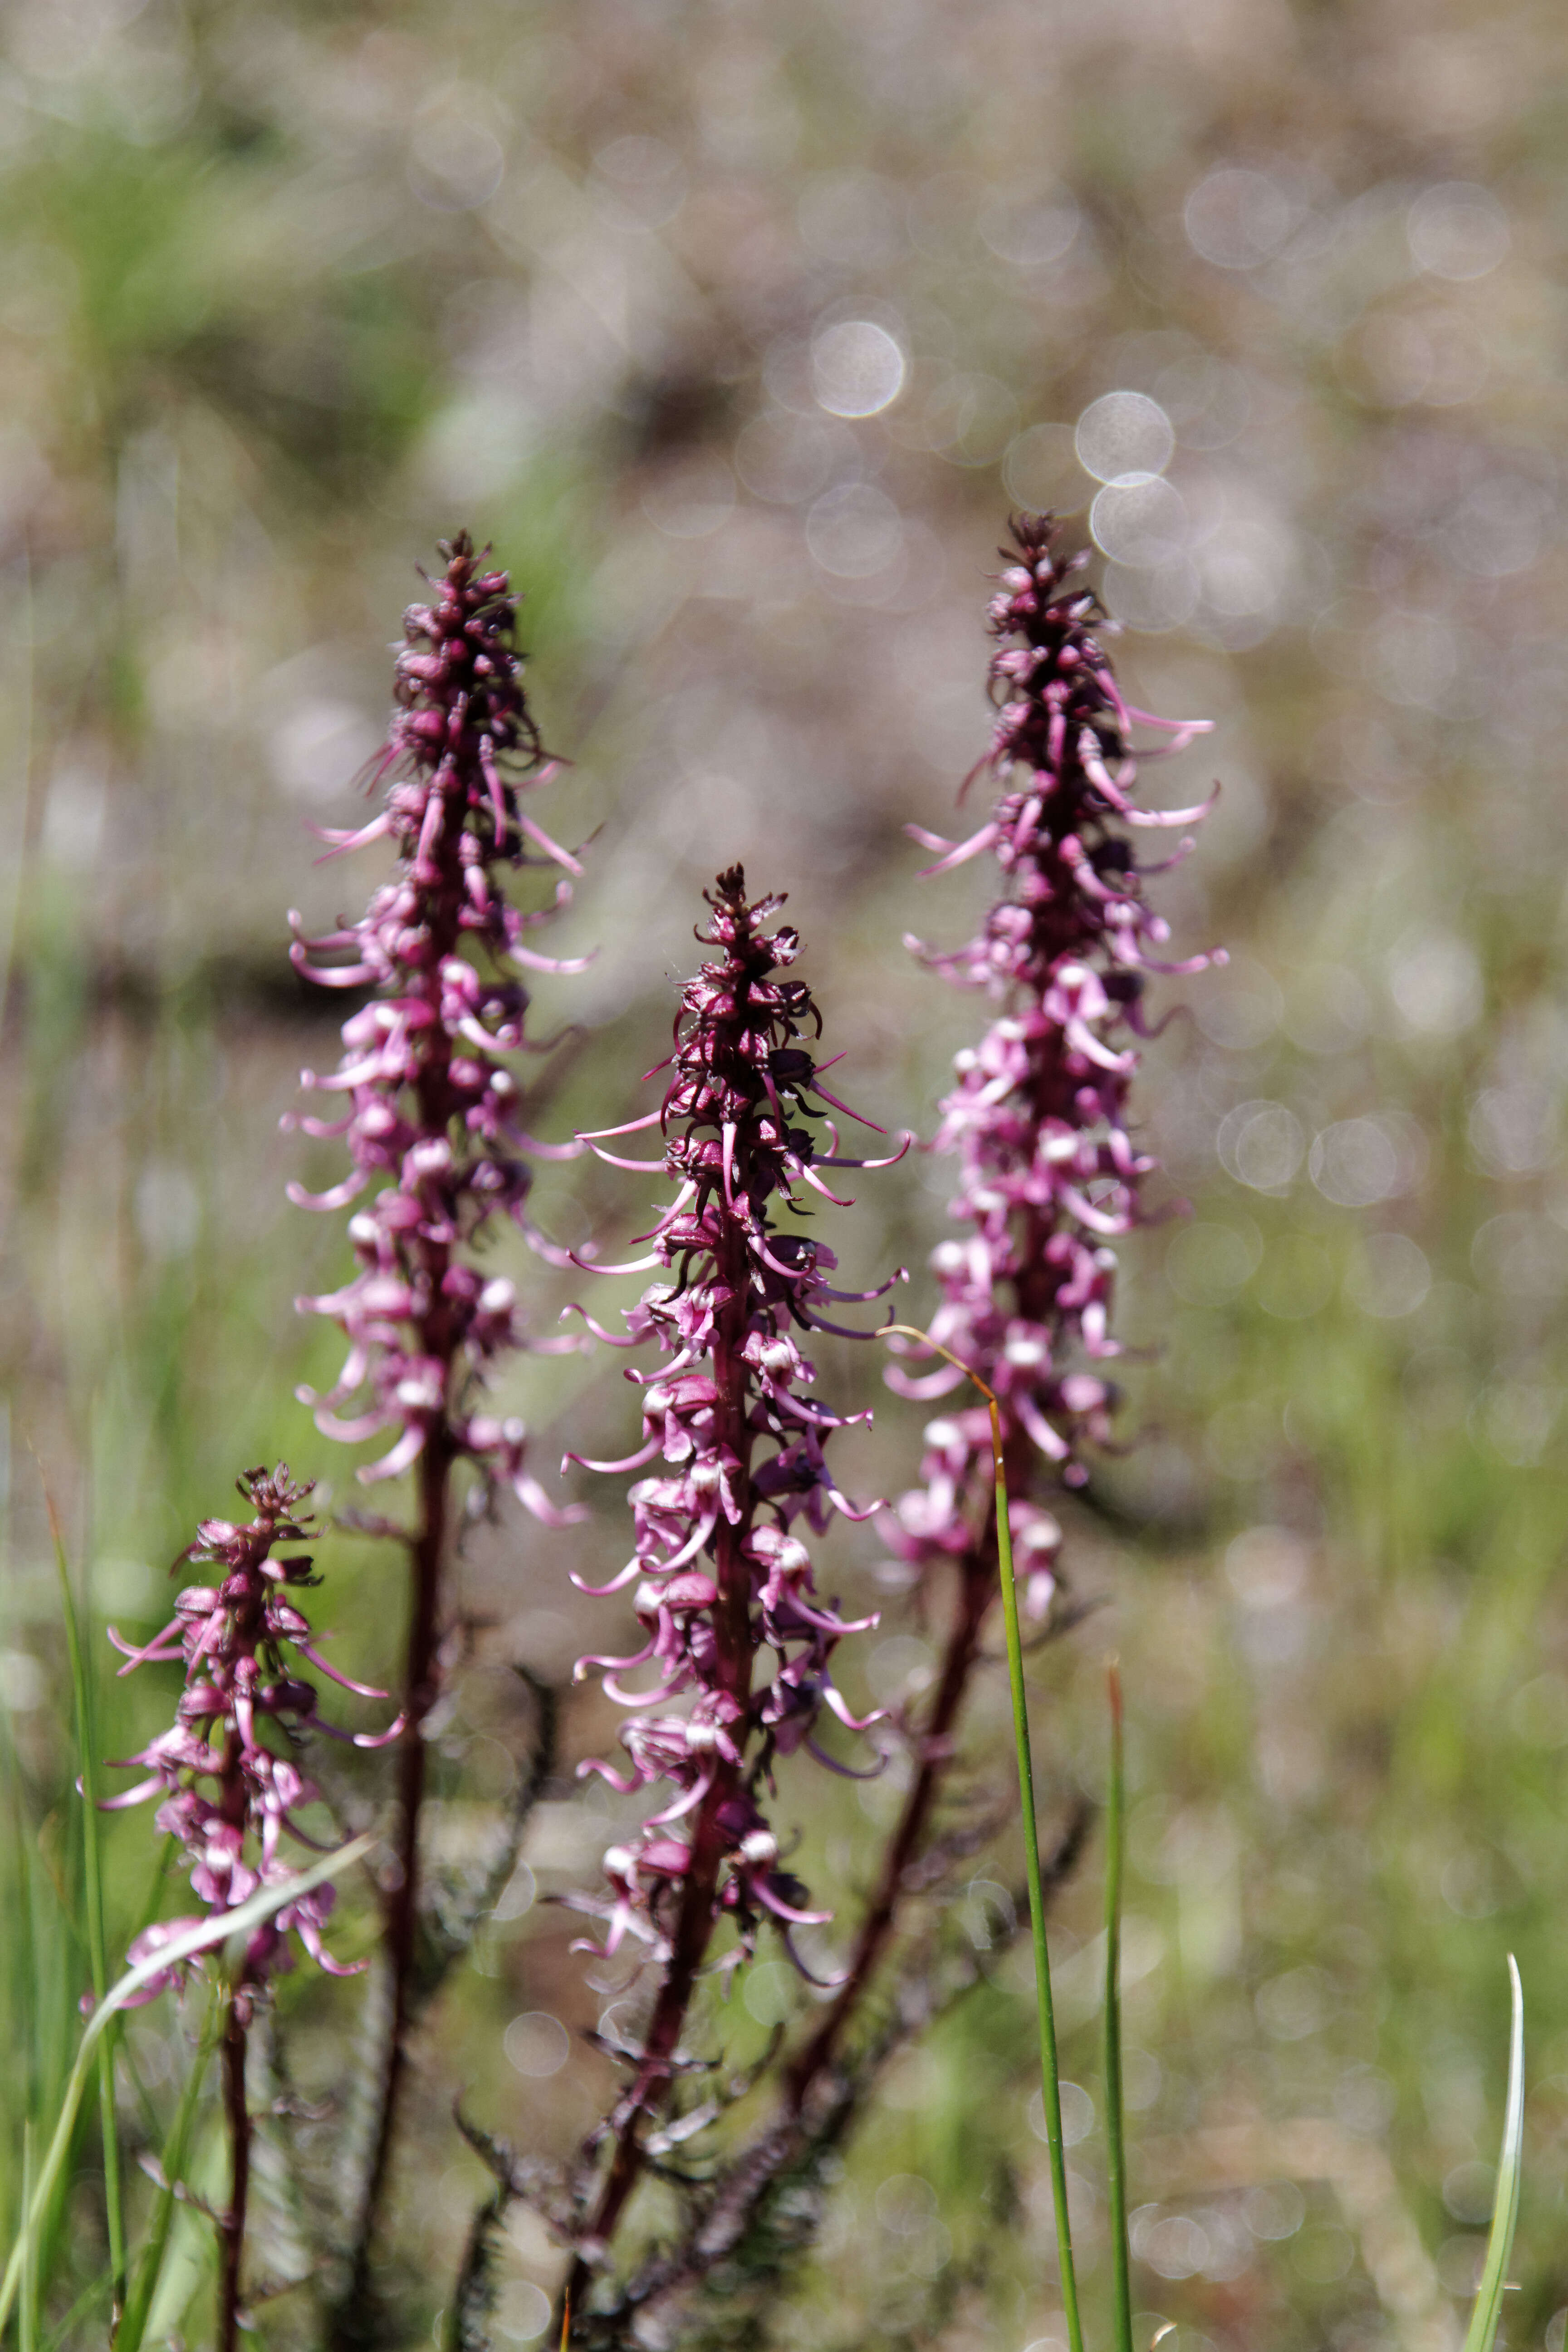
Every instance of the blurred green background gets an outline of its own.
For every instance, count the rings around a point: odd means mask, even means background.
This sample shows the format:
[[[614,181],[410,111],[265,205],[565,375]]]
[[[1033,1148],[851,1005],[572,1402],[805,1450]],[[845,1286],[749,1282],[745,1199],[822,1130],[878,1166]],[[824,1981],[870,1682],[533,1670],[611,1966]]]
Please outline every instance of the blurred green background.
[[[1505,1954],[1519,1953],[1529,2002],[1526,2190],[1507,2342],[1563,2352],[1568,1995],[1562,1968],[1568,1618],[1553,1579],[1563,1552],[1565,31],[1520,0],[20,0],[4,11],[0,65],[0,1355],[9,1398],[0,1687],[7,1727],[6,2165],[47,2116],[74,2030],[79,1829],[40,1472],[100,1618],[161,1619],[167,1563],[236,1472],[279,1454],[349,1492],[351,1459],[291,1401],[336,1369],[296,1291],[329,1286],[346,1259],[340,1222],[289,1209],[282,1187],[336,1165],[279,1135],[299,1068],[335,1054],[331,1002],[289,969],[284,911],[355,909],[379,862],[314,866],[308,824],[342,824],[381,733],[390,639],[437,536],[468,523],[526,592],[533,703],[571,762],[540,814],[572,841],[596,831],[587,879],[556,938],[591,971],[541,988],[541,1027],[579,1023],[541,1102],[550,1132],[630,1117],[663,1050],[699,890],[721,862],[788,893],[849,1099],[929,1132],[948,1056],[983,1016],[921,975],[900,945],[958,939],[984,876],[917,884],[909,821],[947,830],[958,781],[986,740],[981,613],[1010,504],[1056,504],[1100,553],[1124,685],[1145,708],[1213,717],[1217,733],[1169,772],[1161,796],[1225,782],[1193,860],[1162,886],[1183,950],[1223,940],[1230,968],[1150,1047],[1142,1103],[1170,1192],[1195,1210],[1125,1255],[1126,1423],[1142,1441],[1074,1507],[1074,1590],[1108,1606],[1034,1669],[1057,1811],[1100,1789],[1102,1657],[1120,1652],[1132,1712],[1130,2061],[1139,2295],[1181,2351],[1444,2352],[1473,2284],[1501,2112]],[[851,2151],[795,2299],[713,2326],[728,2342],[1018,2352],[1058,2337],[1044,2151],[1030,2126],[1026,1963],[1016,1954],[904,2063]],[[427,2341],[482,2189],[449,2119],[460,2089],[486,2125],[563,2152],[610,2094],[596,2053],[563,2044],[613,2000],[541,1895],[591,1879],[618,1816],[566,1774],[530,1833],[529,1867],[448,1993],[424,2050],[399,2288],[409,2343]],[[463,1575],[470,1625],[444,1726],[438,1853],[454,1868],[489,1841],[527,1747],[517,1657],[559,1674],[581,1647],[615,1648],[615,1605],[580,1603],[566,1576],[619,1565],[626,1536],[609,1484],[568,1538],[508,1520],[471,1544]],[[885,1568],[874,1533],[841,1528],[823,1571],[885,1615],[845,1680],[888,1703],[919,1689],[941,1634]],[[529,1414],[552,1482],[563,1444],[617,1453],[634,1422],[618,1358],[519,1367],[507,1402]],[[840,1245],[868,1281],[902,1259],[927,1312],[947,1179],[928,1160],[864,1182]],[[1096,2255],[1093,1857],[1060,1910],[1085,2246]],[[842,1934],[874,1855],[890,1779],[864,1796],[796,1775],[779,1816],[805,1822]],[[333,1539],[318,1618],[352,1672],[393,1671],[398,1586],[372,1553]],[[637,1178],[554,1171],[543,1222],[613,1248],[647,1222]],[[330,2099],[360,1995],[300,1978],[281,1993],[312,2096]],[[514,2216],[497,2343],[543,2330],[560,2255]],[[142,2013],[126,2132],[153,2136],[195,2018]],[[859,1491],[898,1491],[919,1453],[920,1412],[888,1399],[874,1433],[841,1443]],[[112,1934],[122,1949],[146,1897],[151,1827],[143,1813],[109,1830]],[[188,2212],[155,2340],[200,2343],[204,2225]],[[103,1692],[107,1745],[123,1754],[172,1701],[166,1668]],[[725,2026],[735,2048],[799,2004],[764,1958]],[[967,1786],[1005,1787],[1002,1689],[972,1713]],[[98,2261],[89,2181],[58,2251],[55,2317]],[[309,2265],[271,2173],[264,2259],[280,2280]],[[309,2286],[258,2306],[263,2341],[312,2342]],[[569,1759],[609,1736],[591,1691],[568,1716]],[[865,1356],[821,1359],[838,1398],[864,1397]],[[546,1323],[574,1286],[522,1262]],[[363,1948],[369,1914],[350,1901],[343,1950]]]

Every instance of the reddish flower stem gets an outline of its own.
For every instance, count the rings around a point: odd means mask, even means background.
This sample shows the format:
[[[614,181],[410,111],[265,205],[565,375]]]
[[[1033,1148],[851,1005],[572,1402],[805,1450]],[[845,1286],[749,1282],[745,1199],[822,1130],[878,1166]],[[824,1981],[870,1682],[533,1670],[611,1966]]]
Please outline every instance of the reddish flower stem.
[[[231,2195],[220,2225],[221,2258],[217,2352],[237,2352],[240,2315],[240,2282],[248,2190],[252,2128],[247,2093],[247,2030],[243,1984],[234,1986],[225,2032],[222,2055],[224,2099],[232,2158]]]
[[[381,2223],[407,2061],[419,1896],[419,1831],[426,1780],[426,1744],[422,1727],[438,1693],[439,1610],[449,1510],[451,1453],[444,1430],[437,1430],[427,1444],[420,1462],[420,1531],[412,1549],[412,1603],[405,1664],[406,1727],[402,1747],[396,1875],[385,1906],[384,1949],[392,1984],[392,2011],[375,2129],[353,2256],[352,2283],[339,2343],[358,2343],[353,2314],[364,2305],[374,2243]]]

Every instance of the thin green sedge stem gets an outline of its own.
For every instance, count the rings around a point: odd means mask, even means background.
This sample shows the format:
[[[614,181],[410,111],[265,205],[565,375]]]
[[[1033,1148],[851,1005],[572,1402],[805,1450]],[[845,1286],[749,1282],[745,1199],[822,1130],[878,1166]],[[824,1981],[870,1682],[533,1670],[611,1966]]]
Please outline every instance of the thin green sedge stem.
[[[1011,1545],[1006,1478],[998,1398],[971,1368],[917,1327],[893,1323],[878,1328],[877,1339],[900,1336],[919,1340],[964,1374],[988,1401],[992,1438],[999,1576],[1003,1602],[1035,1963],[1042,2090],[1058,2242],[1063,2310],[1070,2352],[1084,2352],[1071,2234],[1060,2099],[1060,2083],[1033,1780],[1033,1768],[1017,1599]]]
[[[37,2301],[36,2252],[29,2240],[22,2272],[18,2316],[19,2352],[35,2352],[37,2338]],[[24,2123],[22,2178],[24,2210],[29,2209],[33,2193],[34,2173],[34,2126],[30,2118]]]
[[[51,1496],[46,1487],[44,1498],[52,1536],[74,1696],[82,1807],[86,1920],[90,1973],[95,2000],[102,2001],[109,1983],[100,1841],[97,1737],[93,1685],[83,1647],[64,1542]],[[115,2086],[115,2062],[118,2029],[111,2027],[100,2044],[98,2072],[111,2306],[116,2318],[123,2306],[126,2290],[127,2263]]]
[[[1110,1751],[1106,1832],[1104,2031],[1103,2092],[1106,2114],[1109,2200],[1113,2266],[1114,2339],[1119,2352],[1132,2352],[1132,2324],[1124,2133],[1120,1988],[1121,1922],[1125,1803],[1122,1695],[1118,1663],[1108,1661],[1107,1676],[1110,1727]]]

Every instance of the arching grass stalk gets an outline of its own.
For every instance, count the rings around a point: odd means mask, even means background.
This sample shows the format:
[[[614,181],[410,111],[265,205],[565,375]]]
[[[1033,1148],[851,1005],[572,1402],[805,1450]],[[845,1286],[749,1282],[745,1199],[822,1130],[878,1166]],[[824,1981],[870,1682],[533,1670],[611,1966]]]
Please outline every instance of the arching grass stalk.
[[[123,2315],[114,2337],[114,2352],[140,2352],[166,2256],[178,2190],[184,2178],[196,2112],[211,2058],[224,2021],[226,2003],[220,1990],[211,1991],[201,2036],[161,2156],[162,2179],[153,2221],[125,2304]]]
[[[1069,2217],[1060,2098],[1060,2080],[1047,1943],[1019,1613],[1010,1536],[1007,1486],[999,1402],[993,1390],[957,1357],[916,1327],[894,1323],[880,1328],[875,1335],[882,1340],[897,1335],[920,1341],[963,1371],[987,1401],[991,1423],[999,1572],[1003,1603],[1035,1964],[1042,2090],[1058,2251],[1061,2294],[1070,2352],[1084,2352]]]
[[[103,2037],[120,2012],[180,1965],[237,1937],[247,1937],[287,1906],[295,1905],[363,1858],[376,1843],[375,1833],[367,1832],[300,1873],[267,1885],[242,1905],[180,1928],[131,1968],[98,2003],[84,2031],[49,2146],[25,2203],[21,2226],[0,2284],[0,2332],[5,2327],[37,2243],[37,2233],[68,2152],[82,2095]]]

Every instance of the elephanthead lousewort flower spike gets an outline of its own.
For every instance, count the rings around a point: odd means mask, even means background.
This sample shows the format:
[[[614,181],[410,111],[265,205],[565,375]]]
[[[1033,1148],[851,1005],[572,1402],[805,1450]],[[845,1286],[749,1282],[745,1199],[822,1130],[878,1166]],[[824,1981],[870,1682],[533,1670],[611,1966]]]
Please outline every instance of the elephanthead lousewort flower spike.
[[[974,940],[948,955],[907,943],[954,984],[984,990],[1001,1008],[977,1046],[961,1051],[933,1148],[958,1157],[958,1192],[950,1213],[964,1231],[938,1245],[932,1261],[942,1296],[931,1332],[997,1391],[1009,1438],[1024,1448],[1012,1514],[1014,1540],[1037,1613],[1048,1602],[1058,1534],[1053,1517],[1026,1496],[1027,1456],[1037,1449],[1068,1486],[1083,1483],[1079,1439],[1104,1440],[1115,1396],[1099,1367],[1120,1351],[1110,1328],[1118,1239],[1141,1222],[1141,1188],[1154,1165],[1131,1140],[1127,1108],[1147,974],[1192,973],[1224,960],[1223,950],[1174,962],[1159,959],[1169,929],[1146,905],[1144,879],[1178,861],[1138,866],[1128,833],[1194,824],[1208,806],[1152,812],[1135,799],[1134,726],[1163,730],[1173,752],[1208,724],[1157,719],[1124,702],[1096,631],[1098,601],[1078,577],[1085,557],[1059,555],[1053,518],[1026,515],[1013,525],[1017,551],[990,607],[992,694],[1000,703],[990,749],[973,775],[990,772],[1003,786],[987,821],[958,846],[911,826],[915,837],[942,855],[932,875],[989,851],[1000,866],[1004,888]],[[987,1411],[973,1406],[930,1423],[921,1488],[900,1498],[891,1540],[905,1559],[922,1565],[972,1550],[980,1490],[991,1491]],[[904,1394],[934,1399],[960,1385],[963,1375],[947,1367],[930,1376],[889,1375]]]
[[[349,1222],[359,1271],[342,1289],[299,1303],[341,1323],[350,1345],[339,1382],[324,1398],[301,1390],[324,1433],[352,1444],[389,1430],[390,1449],[358,1475],[366,1482],[402,1474],[433,1443],[510,1484],[534,1516],[554,1526],[564,1517],[526,1469],[523,1425],[474,1409],[474,1389],[496,1357],[520,1345],[547,1351],[574,1343],[526,1339],[510,1279],[483,1274],[460,1253],[496,1210],[505,1210],[539,1250],[552,1254],[528,1219],[529,1157],[571,1157],[579,1148],[540,1145],[520,1125],[518,1083],[500,1057],[537,1048],[523,1034],[528,998],[518,971],[582,969],[531,950],[526,934],[553,908],[524,915],[506,901],[501,873],[541,864],[558,871],[552,907],[566,902],[580,865],[520,807],[520,791],[557,772],[553,765],[524,776],[542,757],[513,642],[516,600],[464,534],[442,549],[448,564],[428,604],[409,607],[396,667],[395,719],[372,780],[392,778],[382,812],[359,831],[326,835],[334,855],[389,837],[401,863],[359,921],[323,939],[295,938],[295,965],[320,985],[376,992],[343,1025],[344,1055],[334,1075],[303,1074],[305,1089],[347,1097],[347,1110],[335,1120],[294,1114],[284,1123],[346,1140],[353,1167],[343,1181],[318,1196],[290,1185],[297,1204],[331,1211],[347,1206],[380,1179],[381,1190]]]
[[[637,1715],[622,1737],[632,1761],[629,1778],[601,1761],[584,1766],[623,1790],[665,1780],[676,1792],[647,1822],[636,1846],[608,1854],[610,1947],[631,1930],[669,1958],[664,1918],[681,1887],[700,1885],[704,1907],[734,1915],[748,1946],[763,1915],[784,1926],[826,1916],[805,1910],[756,1800],[775,1758],[805,1745],[822,1757],[812,1732],[823,1706],[859,1730],[830,1678],[830,1654],[851,1625],[816,1595],[803,1527],[822,1534],[834,1514],[868,1517],[843,1496],[825,1456],[828,1437],[848,1420],[804,1392],[816,1378],[795,1334],[842,1328],[824,1318],[830,1303],[883,1296],[833,1288],[834,1253],[819,1241],[773,1229],[769,1210],[804,1183],[843,1206],[818,1171],[890,1164],[840,1156],[837,1130],[817,1104],[846,1110],[824,1087],[801,1033],[820,1034],[820,1016],[805,982],[783,976],[799,951],[794,929],[763,929],[781,899],[746,900],[742,868],[719,877],[710,927],[697,936],[719,952],[683,990],[671,1079],[662,1109],[615,1133],[659,1125],[667,1139],[663,1163],[631,1161],[593,1148],[616,1166],[662,1166],[679,1187],[640,1265],[675,1269],[677,1282],[655,1284],[626,1317],[631,1340],[655,1337],[669,1360],[643,1387],[644,1444],[624,1461],[584,1465],[616,1473],[663,1463],[631,1487],[635,1553],[601,1593],[637,1584],[635,1607],[647,1639],[629,1657],[584,1657],[576,1672],[603,1668],[607,1696]],[[753,1662],[764,1648],[777,1661],[771,1680],[753,1688]],[[689,1691],[697,1695],[689,1716],[649,1711]],[[644,1666],[655,1675],[647,1689],[628,1691],[625,1678]],[[826,1119],[826,1151],[801,1121]]]
[[[184,1661],[187,1675],[174,1727],[125,1763],[146,1767],[148,1778],[104,1804],[113,1811],[162,1796],[155,1825],[181,1842],[189,1861],[193,1891],[213,1916],[237,1907],[265,1885],[288,1877],[294,1867],[279,1852],[283,1833],[312,1847],[292,1816],[317,1793],[290,1754],[305,1733],[322,1732],[365,1748],[396,1738],[400,1724],[379,1735],[350,1735],[319,1719],[316,1691],[284,1659],[285,1646],[344,1688],[369,1698],[386,1696],[340,1673],[317,1652],[298,1594],[315,1581],[309,1555],[276,1558],[275,1545],[310,1540],[311,1528],[298,1508],[312,1488],[291,1481],[286,1466],[244,1473],[237,1485],[257,1515],[247,1525],[206,1520],[181,1559],[216,1569],[218,1582],[181,1591],[171,1621],[150,1643],[135,1650],[110,1629],[110,1639],[127,1658],[121,1675],[151,1661]],[[329,1884],[289,1905],[251,1934],[235,1995],[245,2011],[267,1976],[292,1966],[286,1941],[290,1930],[330,1973],[353,1974],[328,1954],[321,1938],[335,1896]],[[150,1957],[192,1919],[158,1923],[133,1941],[130,1962]],[[155,1979],[140,1998],[151,2000],[171,1979]],[[268,1722],[278,1727],[277,1746],[261,1736]]]
[[[602,1155],[617,1166],[662,1167],[679,1189],[651,1234],[652,1253],[621,1272],[658,1265],[672,1271],[626,1313],[631,1345],[652,1337],[668,1359],[655,1375],[629,1373],[643,1388],[643,1444],[624,1461],[585,1465],[613,1474],[658,1465],[633,1486],[634,1553],[603,1592],[634,1585],[643,1643],[628,1655],[584,1657],[577,1675],[603,1669],[606,1694],[633,1715],[623,1738],[631,1769],[587,1764],[623,1791],[660,1782],[668,1791],[632,1842],[605,1854],[607,1891],[568,1898],[604,1923],[606,1952],[632,1936],[665,1968],[632,2084],[600,2133],[616,2144],[590,2234],[606,2241],[642,2165],[637,2119],[667,2092],[695,1979],[721,1916],[735,1921],[740,1958],[769,1917],[782,1931],[826,1918],[786,1869],[760,1799],[777,1759],[805,1746],[829,1761],[813,1735],[825,1706],[852,1729],[864,1729],[834,1687],[829,1665],[838,1641],[875,1621],[848,1622],[816,1591],[805,1532],[822,1533],[835,1514],[868,1517],[843,1496],[826,1459],[828,1440],[848,1420],[807,1393],[816,1375],[799,1343],[839,1302],[880,1297],[833,1287],[834,1255],[825,1244],[772,1222],[804,1184],[834,1201],[822,1170],[889,1164],[845,1157],[825,1105],[841,1112],[802,1036],[820,1034],[820,1017],[805,983],[787,975],[800,947],[793,928],[764,929],[780,899],[748,900],[740,866],[720,876],[700,941],[715,952],[683,991],[664,1108],[606,1135],[660,1126],[667,1143],[662,1163]],[[641,1691],[626,1687],[639,1669],[653,1676]],[[826,1150],[805,1122],[824,1122]]]

